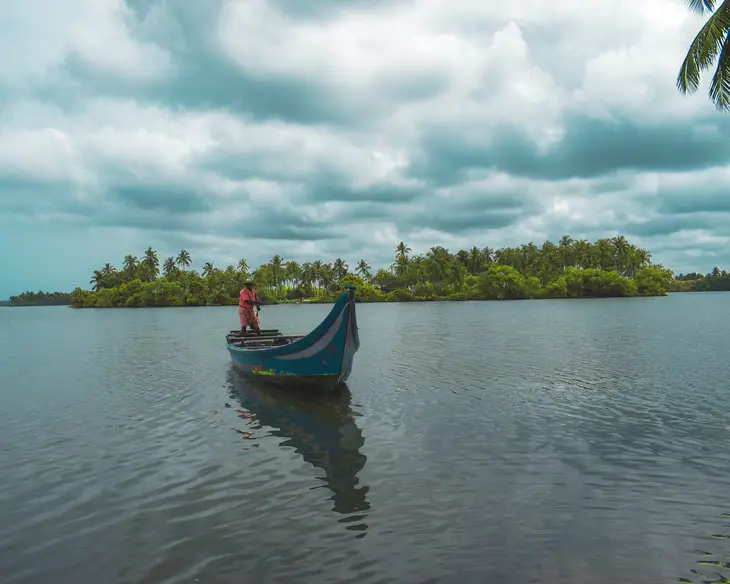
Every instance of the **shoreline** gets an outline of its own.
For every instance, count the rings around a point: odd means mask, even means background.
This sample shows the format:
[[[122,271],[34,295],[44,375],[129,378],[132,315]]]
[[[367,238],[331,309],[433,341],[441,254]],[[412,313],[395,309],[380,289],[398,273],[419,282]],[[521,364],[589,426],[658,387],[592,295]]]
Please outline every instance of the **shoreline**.
[[[404,300],[364,299],[356,298],[356,304],[409,304],[443,302],[506,302],[542,300],[559,300],[563,301],[621,299],[623,300],[634,299],[661,298],[674,294],[693,294],[728,293],[730,290],[670,290],[666,294],[621,296],[585,296],[563,297],[513,298],[504,298],[500,299],[488,298],[415,298]],[[63,307],[81,310],[96,309],[104,310],[113,309],[130,309],[134,310],[158,308],[230,308],[238,306],[237,304],[172,304],[153,306],[75,306],[68,304],[49,305],[45,304],[24,304],[22,305],[0,305],[0,308],[14,308]],[[335,300],[310,300],[301,302],[302,305],[312,305],[331,304]],[[295,301],[284,300],[265,304],[262,306],[293,305],[301,304]]]
[[[510,302],[542,300],[558,300],[562,301],[619,299],[624,300],[635,299],[661,298],[677,293],[686,294],[691,291],[683,291],[679,292],[672,292],[662,295],[607,296],[554,297],[534,298],[524,298],[482,299],[478,298],[460,299],[441,298],[398,300],[366,300],[356,299],[356,304],[411,304],[445,302],[451,303],[470,302]],[[106,310],[113,309],[129,309],[134,310],[168,308],[233,308],[239,306],[235,304],[215,304],[181,305],[169,304],[171,305],[147,306],[84,306],[62,305],[32,305],[12,306],[8,308],[51,307],[62,307],[81,310],[94,309]],[[334,300],[318,300],[301,302],[302,305],[315,305],[332,304]],[[297,302],[283,301],[261,305],[267,307],[282,305],[297,305]],[[711,291],[695,291],[703,293]]]

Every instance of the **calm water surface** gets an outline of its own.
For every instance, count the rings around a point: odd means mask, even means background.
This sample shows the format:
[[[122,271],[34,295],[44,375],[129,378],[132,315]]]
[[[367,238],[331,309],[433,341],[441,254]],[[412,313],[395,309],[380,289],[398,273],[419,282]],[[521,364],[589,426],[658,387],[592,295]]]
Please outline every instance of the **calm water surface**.
[[[426,582],[572,583],[721,582],[730,572],[730,294],[687,294],[655,299],[358,305],[361,345],[347,391],[334,400],[309,402],[251,387],[231,370],[223,336],[238,323],[235,308],[84,310],[61,308],[0,309],[0,571],[2,583],[111,583]],[[261,313],[264,326],[306,332],[321,320],[329,306],[266,306]]]

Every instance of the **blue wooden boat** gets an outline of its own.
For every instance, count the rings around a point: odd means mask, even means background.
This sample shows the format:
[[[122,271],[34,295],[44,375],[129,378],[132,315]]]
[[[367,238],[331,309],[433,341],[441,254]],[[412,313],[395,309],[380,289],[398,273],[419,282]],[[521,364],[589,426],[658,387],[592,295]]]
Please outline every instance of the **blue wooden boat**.
[[[306,335],[283,335],[279,330],[262,330],[262,336],[231,331],[226,338],[228,350],[234,366],[245,374],[274,384],[298,387],[315,387],[326,390],[332,390],[348,379],[352,369],[354,355],[360,347],[355,306],[355,286],[345,286],[345,290],[338,298],[329,314],[313,331]]]

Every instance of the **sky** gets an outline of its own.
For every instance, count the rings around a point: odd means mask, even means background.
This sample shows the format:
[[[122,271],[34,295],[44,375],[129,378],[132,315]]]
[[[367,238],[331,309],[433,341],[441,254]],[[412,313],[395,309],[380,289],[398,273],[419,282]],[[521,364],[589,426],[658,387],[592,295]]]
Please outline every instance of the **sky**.
[[[186,247],[198,268],[208,260],[221,267],[245,257],[253,267],[279,254],[286,260],[367,260],[375,268],[389,264],[398,241],[406,241],[416,254],[438,244],[450,249],[512,246],[569,236],[591,240],[621,234],[652,252],[654,260],[680,273],[730,266],[730,115],[717,112],[707,96],[705,81],[696,96],[681,96],[674,87],[678,68],[703,19],[687,10],[684,0],[560,0],[504,2],[465,0],[27,0],[3,6],[0,54],[14,56],[0,62],[0,299],[27,289],[64,290],[87,286],[93,270],[153,246],[162,259]]]

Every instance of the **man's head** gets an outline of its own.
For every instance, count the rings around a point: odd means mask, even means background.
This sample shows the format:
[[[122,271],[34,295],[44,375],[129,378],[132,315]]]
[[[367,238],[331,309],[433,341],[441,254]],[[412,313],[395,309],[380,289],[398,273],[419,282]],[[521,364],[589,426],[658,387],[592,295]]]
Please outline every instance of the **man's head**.
[[[244,283],[244,287],[248,289],[248,290],[252,290],[254,286],[254,282],[251,280],[246,280]]]

